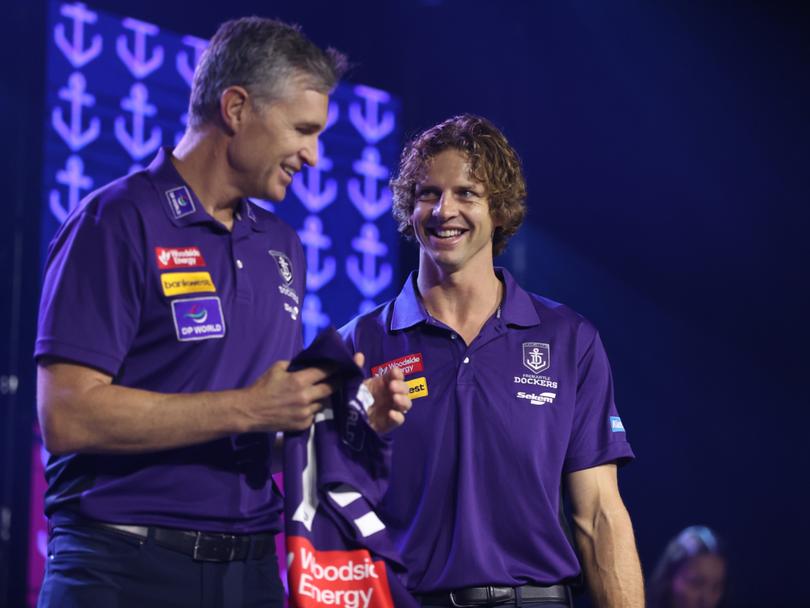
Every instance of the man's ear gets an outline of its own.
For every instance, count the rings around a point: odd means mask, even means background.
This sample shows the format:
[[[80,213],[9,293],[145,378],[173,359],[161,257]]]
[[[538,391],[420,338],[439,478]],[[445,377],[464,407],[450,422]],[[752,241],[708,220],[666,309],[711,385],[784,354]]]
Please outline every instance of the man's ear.
[[[250,107],[250,101],[248,91],[243,87],[235,85],[227,88],[223,91],[220,97],[220,117],[228,133],[232,135],[235,132],[239,130],[246,120]]]

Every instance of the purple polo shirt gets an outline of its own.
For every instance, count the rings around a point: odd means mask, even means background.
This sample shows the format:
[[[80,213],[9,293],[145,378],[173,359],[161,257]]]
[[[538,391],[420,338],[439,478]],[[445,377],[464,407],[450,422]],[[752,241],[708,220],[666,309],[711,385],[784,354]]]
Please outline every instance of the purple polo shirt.
[[[404,425],[393,432],[394,449],[390,486],[379,513],[396,540],[409,572],[408,586],[413,592],[422,593],[480,585],[554,584],[579,575],[580,565],[559,521],[561,479],[566,473],[634,457],[614,404],[610,368],[595,327],[568,307],[522,290],[507,271],[498,269],[506,288],[502,306],[468,347],[452,330],[426,312],[417,293],[414,272],[396,299],[350,323],[340,330],[351,350],[364,352],[370,373],[379,373],[392,364],[403,368],[414,405]]]
[[[300,310],[305,287],[305,261],[296,232],[274,215],[243,199],[237,206],[232,232],[210,216],[171,163],[169,149],[161,151],[147,169],[122,178],[89,195],[58,231],[49,249],[41,302],[35,357],[53,357],[101,370],[113,377],[113,384],[166,393],[189,393],[247,387],[278,359],[289,359],[301,349]],[[270,435],[259,433],[229,437],[190,447],[136,455],[78,454],[51,457],[47,467],[46,513],[56,521],[72,512],[97,520],[239,533],[278,530],[282,502],[270,474]]]

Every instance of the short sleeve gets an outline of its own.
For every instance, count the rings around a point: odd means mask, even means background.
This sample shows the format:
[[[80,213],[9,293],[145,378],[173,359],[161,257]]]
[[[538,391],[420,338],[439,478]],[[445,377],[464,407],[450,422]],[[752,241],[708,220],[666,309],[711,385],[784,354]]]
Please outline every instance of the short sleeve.
[[[95,200],[69,218],[59,231],[50,246],[40,304],[35,358],[55,357],[98,369],[113,376],[117,374],[137,332],[143,299],[145,266],[142,250],[142,220],[133,202],[118,200],[102,202]]]
[[[623,463],[632,459],[634,455],[626,437],[626,432],[614,402],[612,375],[605,350],[597,332],[584,322],[577,340],[582,344],[577,365],[577,390],[572,430],[563,467],[566,473],[612,462]]]

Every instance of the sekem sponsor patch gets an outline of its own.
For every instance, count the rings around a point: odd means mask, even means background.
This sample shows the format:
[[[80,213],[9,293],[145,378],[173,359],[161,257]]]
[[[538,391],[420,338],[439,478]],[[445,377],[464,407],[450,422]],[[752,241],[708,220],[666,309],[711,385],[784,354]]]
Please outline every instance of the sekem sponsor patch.
[[[191,293],[206,292],[217,292],[209,272],[178,272],[176,273],[163,273],[160,278],[164,295],[171,296]]]
[[[399,367],[406,376],[412,373],[423,371],[423,361],[421,353],[412,353],[396,359],[371,367],[371,374],[375,376],[384,374],[389,369],[393,367]]]
[[[201,267],[207,266],[199,248],[195,247],[169,248],[158,247],[154,248],[158,269],[163,270],[180,268]]]

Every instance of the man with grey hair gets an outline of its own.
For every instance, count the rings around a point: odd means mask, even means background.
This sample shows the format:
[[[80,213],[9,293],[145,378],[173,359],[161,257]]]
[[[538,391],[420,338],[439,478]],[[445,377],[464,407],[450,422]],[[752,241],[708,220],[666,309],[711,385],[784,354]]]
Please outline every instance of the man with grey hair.
[[[272,214],[253,205],[247,197],[282,201],[295,173],[317,162],[318,137],[326,125],[328,96],[346,67],[343,55],[321,50],[290,25],[254,16],[227,22],[218,29],[196,70],[192,88],[188,129],[175,149],[163,149],[148,168],[118,180],[89,195],[59,230],[51,245],[46,266],[35,354],[38,365],[38,414],[48,452],[46,508],[50,531],[47,570],[40,597],[40,606],[283,606],[283,594],[276,563],[274,534],[280,529],[281,498],[272,481],[271,441],[275,431],[308,429],[322,401],[332,393],[328,369],[312,368],[288,371],[287,361],[301,349],[300,305],[306,284],[303,251],[295,231]],[[368,382],[376,401],[369,412],[371,425],[381,433],[400,423],[409,403],[401,372]]]

